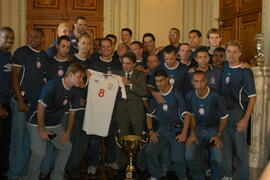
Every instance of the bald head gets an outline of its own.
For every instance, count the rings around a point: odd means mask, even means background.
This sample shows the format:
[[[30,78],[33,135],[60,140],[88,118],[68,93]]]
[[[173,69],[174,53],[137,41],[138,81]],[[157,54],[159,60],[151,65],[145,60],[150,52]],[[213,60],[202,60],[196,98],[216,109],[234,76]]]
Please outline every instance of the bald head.
[[[2,27],[0,30],[0,49],[2,49],[4,51],[9,51],[12,46],[14,42],[14,31],[9,27]]]

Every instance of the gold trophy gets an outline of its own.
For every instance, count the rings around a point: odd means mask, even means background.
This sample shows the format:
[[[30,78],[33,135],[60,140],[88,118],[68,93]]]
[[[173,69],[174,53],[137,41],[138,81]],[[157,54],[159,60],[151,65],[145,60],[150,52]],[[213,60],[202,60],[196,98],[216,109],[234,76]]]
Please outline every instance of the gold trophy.
[[[120,130],[118,130],[115,135],[115,140],[117,145],[126,152],[129,160],[129,163],[126,169],[126,171],[125,180],[135,180],[135,174],[137,170],[137,169],[134,164],[134,158],[136,157],[136,153],[140,150],[144,149],[147,145],[149,141],[149,137],[147,133],[144,131],[143,130],[142,136],[132,135],[125,135],[120,137]]]

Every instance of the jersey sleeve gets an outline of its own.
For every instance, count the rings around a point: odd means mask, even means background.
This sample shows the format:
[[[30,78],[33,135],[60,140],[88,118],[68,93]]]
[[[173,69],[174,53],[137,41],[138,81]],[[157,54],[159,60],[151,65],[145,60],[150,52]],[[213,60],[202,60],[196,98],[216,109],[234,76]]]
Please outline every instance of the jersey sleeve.
[[[192,107],[192,103],[191,105],[192,101],[192,91],[188,92],[190,93],[186,93],[185,98],[186,105],[187,111],[187,113],[194,114],[193,108]]]
[[[55,91],[53,87],[52,88],[51,84],[49,84],[45,85],[42,89],[38,100],[38,102],[42,104],[46,107],[51,104],[53,104],[54,94],[53,92]]]
[[[149,108],[148,106],[147,112],[147,116],[154,117],[155,117],[155,116],[157,112],[156,110],[157,104],[156,100],[153,98],[150,100]]]
[[[223,97],[217,93],[215,93],[216,95],[216,97],[218,105],[218,110],[220,117],[220,119],[224,119],[228,117],[229,115],[227,109],[225,105],[225,102]]]
[[[80,90],[76,88],[72,90],[74,91],[73,92],[69,106],[69,111],[76,111],[80,110],[80,101],[82,96],[80,94]]]
[[[184,114],[188,113],[185,100],[183,94],[179,91],[175,91],[177,92],[176,95],[179,108],[179,116],[182,117],[184,116]]]
[[[252,71],[249,69],[244,69],[244,73],[245,71],[244,75],[245,79],[244,77],[244,89],[248,96],[248,98],[250,98],[254,96],[256,96],[256,91],[254,79]]]
[[[13,65],[13,66],[18,67],[22,67],[24,64],[24,55],[22,51],[22,49],[17,49],[14,54],[13,59],[12,57]]]

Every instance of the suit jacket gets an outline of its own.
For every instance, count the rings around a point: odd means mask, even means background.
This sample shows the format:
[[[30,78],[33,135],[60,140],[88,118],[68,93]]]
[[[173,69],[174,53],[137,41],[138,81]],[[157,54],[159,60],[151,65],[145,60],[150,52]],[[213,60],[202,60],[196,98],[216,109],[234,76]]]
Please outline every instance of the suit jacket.
[[[132,87],[128,86],[125,86],[126,91],[127,95],[127,100],[130,101],[134,100],[141,101],[142,101],[142,98],[147,95],[147,83],[146,76],[142,71],[134,70],[133,71],[130,77],[130,82],[132,83]],[[118,74],[125,77],[126,76],[124,71],[122,70],[117,73],[116,71],[117,75]]]

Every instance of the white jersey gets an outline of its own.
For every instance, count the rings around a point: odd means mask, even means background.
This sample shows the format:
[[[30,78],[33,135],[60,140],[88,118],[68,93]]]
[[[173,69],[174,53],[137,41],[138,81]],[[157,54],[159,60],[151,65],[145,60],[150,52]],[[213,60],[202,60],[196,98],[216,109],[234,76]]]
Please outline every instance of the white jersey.
[[[88,86],[88,91],[86,107],[84,121],[83,126],[83,130],[88,134],[101,136],[106,137],[108,134],[110,124],[114,107],[116,97],[119,87],[121,87],[122,94],[122,98],[126,98],[126,94],[125,89],[120,76],[112,75],[108,76],[96,71],[90,70],[91,75]]]

